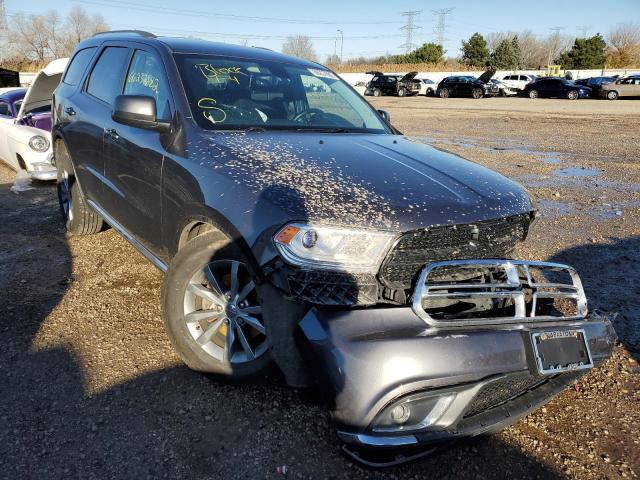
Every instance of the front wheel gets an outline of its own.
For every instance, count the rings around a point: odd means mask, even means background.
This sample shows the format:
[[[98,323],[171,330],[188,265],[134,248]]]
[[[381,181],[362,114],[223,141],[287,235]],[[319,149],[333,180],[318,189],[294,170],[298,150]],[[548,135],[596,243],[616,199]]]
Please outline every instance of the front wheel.
[[[534,99],[539,98],[539,94],[537,90],[532,90],[534,89],[530,90],[529,90],[528,94],[529,98]]]
[[[450,94],[449,90],[447,88],[443,88],[438,91],[438,93],[440,98],[449,98]]]
[[[606,98],[609,100],[617,100],[619,96],[618,92],[613,90],[608,92],[607,91]]]
[[[400,88],[398,91],[398,96],[401,97],[405,97],[407,93],[406,89],[404,88]]]
[[[376,97],[380,97],[382,93],[380,89],[376,88],[374,89],[373,90],[373,96]]]
[[[579,96],[578,91],[574,90],[570,90],[567,94],[567,98],[570,100],[574,100],[578,99]]]
[[[262,315],[262,306],[256,290],[255,277],[247,260],[239,248],[228,238],[218,232],[211,231],[201,234],[190,241],[180,250],[171,263],[164,281],[162,300],[164,324],[169,337],[175,349],[187,366],[197,371],[219,374],[236,379],[250,377],[263,371],[271,364],[266,330]]]
[[[60,209],[66,229],[71,235],[85,235],[97,233],[103,228],[103,221],[101,217],[87,205],[83,194],[77,181],[72,163],[66,146],[62,140],[57,140],[54,145],[54,155],[57,172],[57,179],[56,186]]]
[[[475,99],[480,99],[483,97],[483,93],[482,89],[476,88],[472,90],[472,97]]]

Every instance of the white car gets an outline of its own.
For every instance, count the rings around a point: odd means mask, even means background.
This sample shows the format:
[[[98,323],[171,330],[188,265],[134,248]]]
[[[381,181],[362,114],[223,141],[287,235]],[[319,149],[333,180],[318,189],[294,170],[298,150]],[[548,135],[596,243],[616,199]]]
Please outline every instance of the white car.
[[[419,90],[419,95],[431,96],[435,96],[435,93],[437,89],[437,83],[430,79],[426,78],[417,78],[421,83],[420,92]]]
[[[495,79],[491,79],[490,82],[497,86],[499,90],[498,95],[503,96],[514,96],[519,94],[519,90],[511,87],[505,84],[505,82]]]
[[[507,86],[514,89],[519,90],[523,90],[527,84],[536,80],[538,78],[534,75],[516,74],[504,76],[501,81]]]
[[[38,73],[25,95],[19,110],[14,118],[6,118],[0,121],[0,159],[17,171],[24,170],[28,173],[30,177],[39,180],[56,180],[56,169],[52,164],[51,127],[51,101],[53,92],[58,85],[68,62],[68,58],[54,60]]]

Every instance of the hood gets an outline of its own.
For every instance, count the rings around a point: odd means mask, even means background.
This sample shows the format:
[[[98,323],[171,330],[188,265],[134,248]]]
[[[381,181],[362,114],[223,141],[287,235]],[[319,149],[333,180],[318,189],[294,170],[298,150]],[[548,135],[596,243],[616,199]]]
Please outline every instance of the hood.
[[[419,72],[410,72],[406,74],[399,80],[402,82],[409,82],[413,81],[413,80],[418,73]]]
[[[211,193],[213,203],[218,202],[218,195],[241,200],[228,207],[263,217],[276,218],[283,223],[292,220],[299,220],[347,226],[403,231],[443,224],[460,224],[528,212],[532,210],[530,197],[520,185],[488,169],[450,153],[396,135],[291,133],[287,132],[256,132],[232,134],[203,134],[201,140],[191,144],[188,154],[197,164],[216,173],[214,183],[231,185]]]
[[[496,73],[496,69],[495,68],[491,68],[487,70],[477,79],[483,83],[488,83],[495,74]]]
[[[26,94],[18,116],[20,118],[35,109],[50,105],[53,93],[60,81],[69,59],[68,58],[56,59],[50,63],[42,70],[38,73]]]

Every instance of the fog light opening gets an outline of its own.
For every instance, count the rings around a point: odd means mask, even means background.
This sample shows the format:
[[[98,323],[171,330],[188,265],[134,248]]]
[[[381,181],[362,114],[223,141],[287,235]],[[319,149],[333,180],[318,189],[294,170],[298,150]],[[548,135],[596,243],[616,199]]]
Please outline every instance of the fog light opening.
[[[384,433],[419,430],[434,426],[445,414],[455,399],[455,393],[450,393],[442,395],[435,395],[427,393],[421,393],[410,395],[395,403],[390,405],[383,410],[374,421],[371,429],[376,432],[386,432]]]

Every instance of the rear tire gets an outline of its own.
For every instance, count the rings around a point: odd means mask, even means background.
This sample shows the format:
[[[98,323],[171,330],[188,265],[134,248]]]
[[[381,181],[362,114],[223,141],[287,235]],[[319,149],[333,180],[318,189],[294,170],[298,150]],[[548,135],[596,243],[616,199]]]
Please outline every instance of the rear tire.
[[[443,88],[438,91],[439,98],[448,98],[450,97],[450,93],[448,89],[447,88]]]
[[[528,94],[529,98],[534,99],[535,99],[539,98],[539,94],[537,90],[531,89],[533,90],[529,90]]]
[[[380,97],[382,93],[380,89],[376,88],[374,88],[372,93],[374,97]]]
[[[613,90],[608,92],[607,91],[606,98],[609,100],[617,100],[619,97],[619,95],[617,91]]]
[[[163,283],[162,298],[162,314],[167,333],[174,347],[186,365],[196,371],[217,374],[233,379],[244,379],[265,371],[271,364],[265,325],[262,319],[262,306],[255,287],[255,276],[251,269],[250,263],[237,245],[228,237],[216,230],[203,233],[192,239],[176,254],[169,267]]]
[[[61,214],[67,231],[73,235],[86,235],[98,233],[103,227],[103,219],[87,205],[83,194],[77,181],[72,163],[66,146],[62,140],[57,140],[54,146],[54,155],[57,172],[57,181],[56,185]]]

